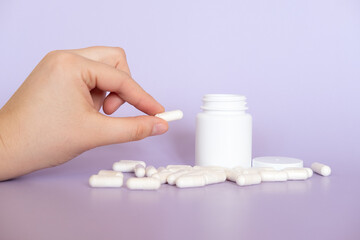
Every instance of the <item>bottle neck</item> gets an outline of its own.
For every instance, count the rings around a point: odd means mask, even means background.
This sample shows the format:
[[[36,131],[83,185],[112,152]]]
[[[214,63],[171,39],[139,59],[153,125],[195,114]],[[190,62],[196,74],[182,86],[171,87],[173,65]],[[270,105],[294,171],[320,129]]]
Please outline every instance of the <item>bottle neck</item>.
[[[246,106],[246,97],[241,95],[227,94],[208,94],[203,97],[203,104],[201,107],[202,111],[207,113],[222,114],[226,113],[227,114],[237,114],[241,113],[245,114],[245,112],[248,108]]]

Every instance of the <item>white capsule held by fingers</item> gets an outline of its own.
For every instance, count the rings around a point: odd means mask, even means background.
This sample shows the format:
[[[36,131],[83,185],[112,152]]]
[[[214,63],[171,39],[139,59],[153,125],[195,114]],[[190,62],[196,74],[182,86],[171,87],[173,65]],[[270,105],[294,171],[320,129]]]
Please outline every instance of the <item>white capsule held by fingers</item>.
[[[329,166],[316,162],[315,162],[311,165],[311,169],[316,173],[323,176],[329,176],[331,173],[331,168]]]
[[[278,181],[287,181],[287,173],[283,171],[273,170],[265,170],[260,172],[261,177],[261,181],[263,182]]]
[[[146,168],[146,175],[147,177],[151,177],[153,174],[157,173],[157,169],[153,166],[149,166],[147,167]]]
[[[114,171],[127,172],[134,172],[134,169],[137,164],[142,164],[145,168],[146,166],[145,162],[141,161],[131,160],[121,160],[119,161],[114,163],[113,165],[113,169]]]
[[[313,175],[313,170],[310,168],[304,168],[307,172],[308,174],[308,178],[311,178]]]
[[[139,164],[137,164],[134,168],[135,176],[139,178],[144,177],[146,172],[145,167],[143,165]]]
[[[179,120],[183,118],[183,112],[180,110],[173,110],[175,111],[171,111],[160,113],[155,115],[155,117],[157,117],[169,122],[170,121]]]
[[[160,180],[155,178],[149,177],[146,177],[142,178],[130,178],[127,180],[126,185],[129,189],[136,190],[154,190],[159,189],[161,185]]]
[[[244,186],[251,185],[260,184],[262,180],[261,175],[258,173],[253,173],[251,174],[247,174],[241,175],[237,178],[236,183],[240,186]]]
[[[89,179],[89,185],[92,187],[121,187],[123,184],[123,177],[121,176],[100,175],[99,175],[92,175]]]
[[[189,175],[185,174],[176,179],[176,186],[180,188],[200,187],[201,187],[206,185],[206,181],[204,176],[202,175]]]
[[[174,172],[167,177],[167,183],[171,185],[175,185],[177,178],[180,177],[180,176],[190,172],[190,170],[186,169],[183,169],[179,170],[175,172]]]
[[[282,171],[286,172],[289,181],[290,180],[304,180],[308,179],[309,173],[308,175],[308,171],[304,168],[286,168]]]
[[[110,170],[100,170],[97,175],[101,175],[112,176],[119,176],[123,177],[123,173],[121,172]]]

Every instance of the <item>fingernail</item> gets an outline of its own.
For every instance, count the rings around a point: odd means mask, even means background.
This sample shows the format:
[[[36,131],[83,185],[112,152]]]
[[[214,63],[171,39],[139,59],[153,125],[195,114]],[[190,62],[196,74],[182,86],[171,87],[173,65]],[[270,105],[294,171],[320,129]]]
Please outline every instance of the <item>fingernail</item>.
[[[165,124],[161,123],[158,123],[154,125],[152,131],[151,136],[159,135],[165,133],[167,130],[167,126]]]

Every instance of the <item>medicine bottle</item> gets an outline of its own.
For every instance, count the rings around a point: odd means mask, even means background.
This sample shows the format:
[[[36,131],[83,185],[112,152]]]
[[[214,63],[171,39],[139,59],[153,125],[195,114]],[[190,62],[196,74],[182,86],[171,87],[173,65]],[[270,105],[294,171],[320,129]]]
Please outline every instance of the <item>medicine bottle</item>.
[[[251,167],[252,143],[252,118],[250,114],[246,113],[246,97],[241,95],[227,94],[206,94],[203,98],[202,112],[198,113],[196,125],[196,145],[195,149],[196,153],[195,160],[196,165],[204,166],[211,165],[231,168],[237,166],[247,168]]]

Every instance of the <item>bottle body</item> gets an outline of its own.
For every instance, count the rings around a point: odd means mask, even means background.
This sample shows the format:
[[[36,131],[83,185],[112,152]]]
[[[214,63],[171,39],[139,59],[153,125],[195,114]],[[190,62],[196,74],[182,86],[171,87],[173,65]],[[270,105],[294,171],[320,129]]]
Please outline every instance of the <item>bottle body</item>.
[[[196,130],[196,165],[204,166],[209,165],[220,166],[230,168],[237,166],[247,168],[251,167],[252,147],[252,119],[251,115],[245,112],[246,107],[244,101],[245,97],[238,95],[223,95],[211,94],[211,98],[204,96],[203,112],[201,112],[197,115]],[[212,101],[209,105],[204,101]],[[222,101],[219,101],[219,96],[221,96]],[[234,98],[234,96],[241,97],[243,98]]]

